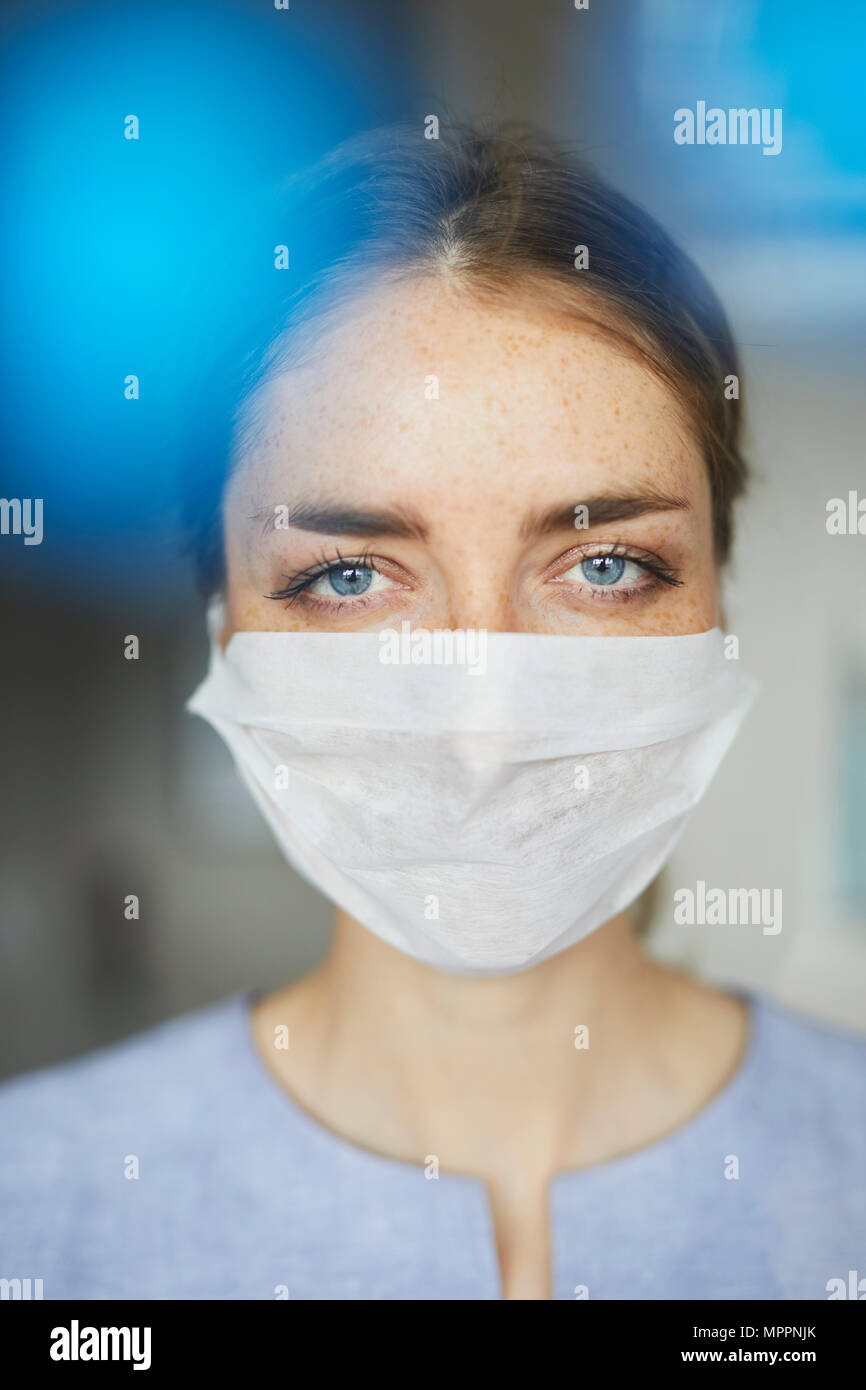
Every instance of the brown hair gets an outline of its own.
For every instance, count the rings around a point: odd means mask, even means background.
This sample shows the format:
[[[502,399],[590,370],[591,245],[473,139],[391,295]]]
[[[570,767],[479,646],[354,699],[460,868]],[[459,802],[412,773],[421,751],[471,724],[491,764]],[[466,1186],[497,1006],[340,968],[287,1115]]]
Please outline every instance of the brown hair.
[[[508,294],[519,283],[532,284],[563,309],[613,334],[673,388],[700,443],[712,490],[715,558],[723,565],[731,547],[733,504],[745,487],[747,471],[741,452],[741,401],[726,398],[725,378],[740,375],[736,351],[724,311],[702,273],[651,216],[608,185],[589,165],[538,132],[502,126],[494,131],[444,128],[438,140],[402,127],[376,131],[348,142],[311,170],[289,178],[279,191],[278,225],[294,228],[300,244],[291,253],[302,274],[282,293],[289,272],[275,272],[271,281],[278,289],[243,352],[210,379],[221,429],[187,451],[184,481],[184,516],[205,594],[222,582],[221,498],[252,395],[266,377],[316,334],[320,320],[382,276],[449,275],[480,295]]]

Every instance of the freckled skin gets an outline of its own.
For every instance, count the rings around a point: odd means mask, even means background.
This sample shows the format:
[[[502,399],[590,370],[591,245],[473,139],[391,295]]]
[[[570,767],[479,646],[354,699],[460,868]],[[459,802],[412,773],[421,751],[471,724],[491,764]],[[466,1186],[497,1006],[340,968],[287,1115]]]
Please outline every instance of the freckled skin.
[[[313,362],[276,378],[263,389],[265,428],[240,463],[226,494],[227,638],[233,630],[375,630],[408,620],[416,626],[581,634],[681,634],[702,631],[720,622],[709,483],[697,441],[674,394],[625,348],[577,320],[554,313],[525,291],[506,304],[481,303],[453,281],[429,279],[378,287],[351,306],[323,338]],[[427,541],[389,537],[331,537],[294,530],[263,530],[252,513],[309,498],[377,509],[399,506],[421,517],[430,530]],[[687,508],[586,528],[526,539],[519,532],[526,514],[607,492],[628,494],[646,485],[688,499]],[[348,560],[367,551],[385,577],[366,608],[351,600],[339,609],[267,598],[298,571],[323,559],[338,561],[338,552]],[[577,570],[584,546],[597,551],[606,543],[650,552],[678,572],[679,588],[656,582],[629,602],[597,597]],[[426,399],[425,386],[437,376],[439,399]]]

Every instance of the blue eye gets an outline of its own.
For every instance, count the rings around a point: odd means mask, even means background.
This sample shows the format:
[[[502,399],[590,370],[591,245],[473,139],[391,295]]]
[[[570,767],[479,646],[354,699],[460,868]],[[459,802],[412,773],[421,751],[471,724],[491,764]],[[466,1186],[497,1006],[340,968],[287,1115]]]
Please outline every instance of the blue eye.
[[[354,560],[341,558],[335,561],[322,563],[286,577],[288,582],[282,588],[266,596],[272,599],[291,602],[311,600],[326,605],[330,604],[336,609],[363,597],[377,595],[382,591],[401,587],[382,573],[371,560],[364,558]]]
[[[589,558],[581,562],[580,568],[583,578],[592,584],[607,586],[614,585],[624,576],[628,561],[621,556],[602,555]]]
[[[370,588],[375,572],[368,567],[349,564],[331,569],[321,578],[326,580],[333,592],[343,597],[360,595]]]
[[[606,591],[611,597],[624,598],[646,591],[651,587],[650,575],[663,582],[678,583],[674,572],[657,564],[620,554],[614,550],[587,557],[575,563],[561,578],[584,586],[584,592],[592,591],[594,596],[599,597]]]
[[[312,596],[325,601],[333,601],[335,597],[345,601],[360,597],[368,593],[372,595],[395,587],[394,582],[381,573],[373,564],[347,560],[330,565],[308,580],[304,586]]]

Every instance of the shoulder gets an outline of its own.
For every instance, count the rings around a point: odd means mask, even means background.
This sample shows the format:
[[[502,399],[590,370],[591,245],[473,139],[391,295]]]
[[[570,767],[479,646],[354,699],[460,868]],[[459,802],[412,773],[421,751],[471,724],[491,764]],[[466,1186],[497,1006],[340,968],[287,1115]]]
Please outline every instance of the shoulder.
[[[122,1042],[0,1085],[0,1276],[15,1280],[38,1278],[41,1298],[167,1297],[169,1288],[184,1297],[201,1297],[208,1265],[199,1252],[215,1240],[228,1178],[237,1169],[236,1156],[253,1149],[254,1124],[244,1109],[250,1070],[244,1046],[244,995],[239,994],[139,1033]],[[213,1281],[222,1290],[236,1287],[235,1250],[225,1241],[228,1253]],[[241,1195],[248,1175],[240,1173]]]
[[[235,1051],[242,996],[235,995],[152,1027],[129,1038],[74,1059],[16,1077],[0,1084],[0,1196],[11,1187],[20,1194],[23,1185],[46,1183],[59,1169],[68,1180],[76,1155],[110,1150],[115,1155],[114,1142],[124,1140],[129,1148],[146,1137],[187,1128],[196,1121],[195,1111],[207,1111],[214,1087],[213,1078],[229,1065]]]
[[[866,1093],[866,1036],[848,1028],[804,1015],[787,1006],[762,996],[756,1000],[756,1027],[761,1030],[761,1041],[765,1054],[775,1067],[781,1081],[820,1081],[824,1093],[844,1099],[862,1099]]]
[[[799,1140],[826,1151],[835,1146],[838,1153],[858,1152],[861,1159],[866,1151],[866,1038],[844,1027],[811,1018],[763,996],[755,1000],[753,1019],[754,1034],[750,1073],[750,1101],[761,1112],[765,1125],[777,1125],[788,1142],[795,1146]]]

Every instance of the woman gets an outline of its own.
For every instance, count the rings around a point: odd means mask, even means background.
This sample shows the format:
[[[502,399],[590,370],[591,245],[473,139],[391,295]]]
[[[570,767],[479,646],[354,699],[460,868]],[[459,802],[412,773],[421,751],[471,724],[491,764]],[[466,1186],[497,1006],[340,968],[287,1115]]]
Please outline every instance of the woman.
[[[331,160],[312,189],[314,207],[334,213],[334,239],[321,235],[322,269],[293,300],[243,386],[224,478],[194,469],[188,507],[212,623],[212,670],[191,704],[221,732],[290,861],[336,904],[336,933],[324,963],[290,987],[234,997],[87,1058],[7,1084],[2,1090],[2,1275],[43,1277],[45,1297],[386,1299],[823,1298],[863,1260],[863,1043],[746,994],[712,988],[643,954],[633,913],[744,717],[753,692],[724,638],[720,583],[745,472],[739,448],[738,366],[722,310],[699,272],[652,221],[578,163],[538,138],[454,133],[437,143],[386,134]]]

